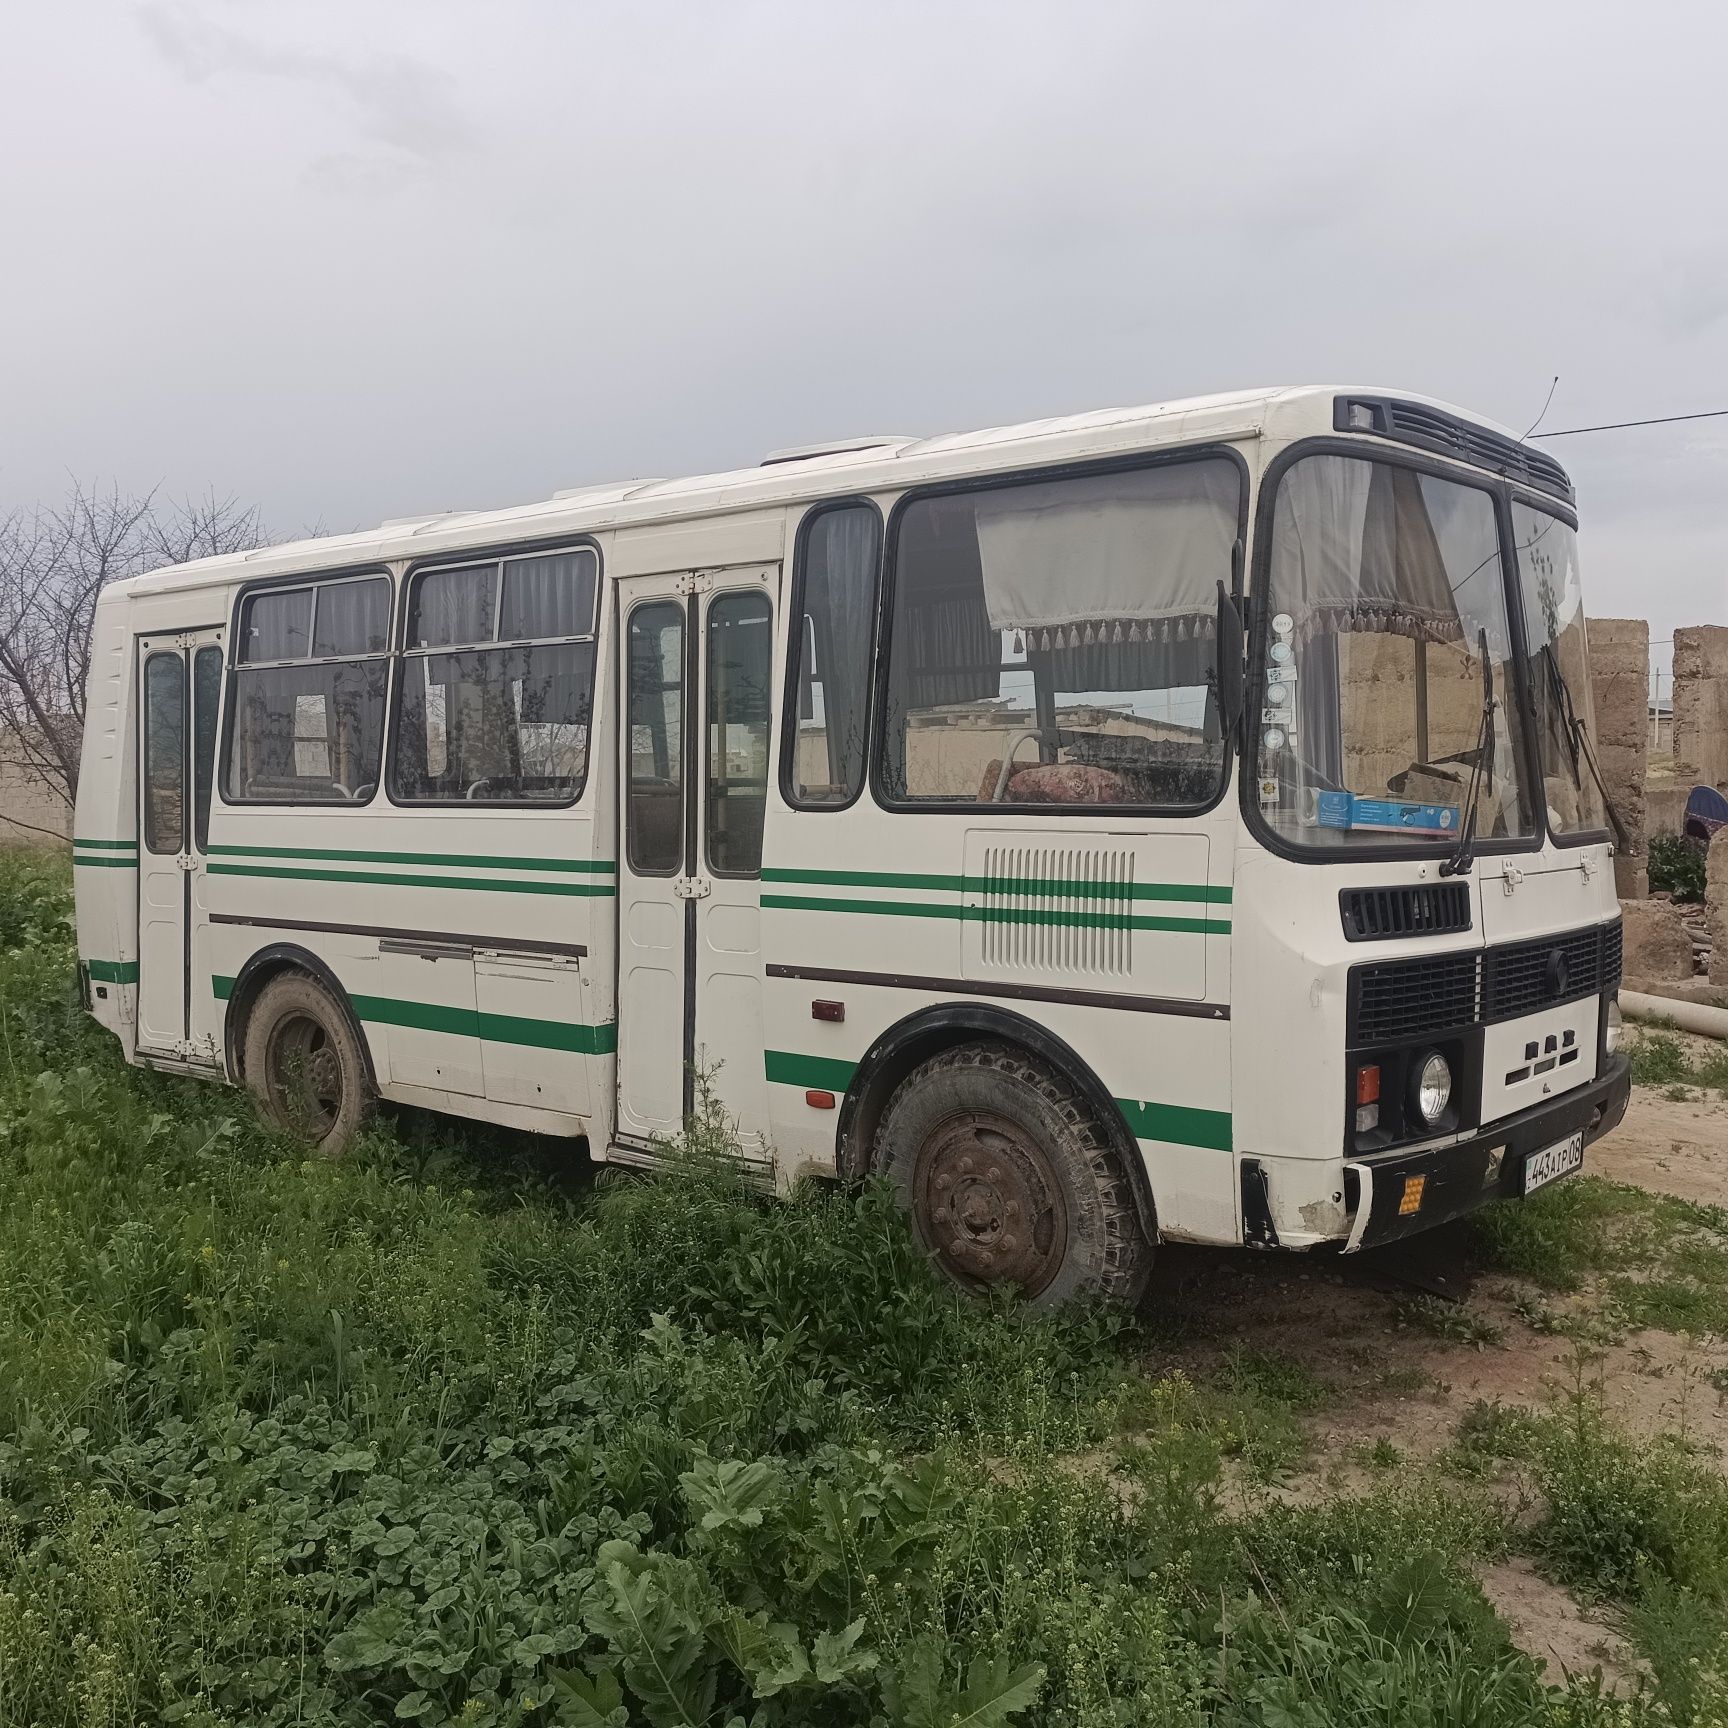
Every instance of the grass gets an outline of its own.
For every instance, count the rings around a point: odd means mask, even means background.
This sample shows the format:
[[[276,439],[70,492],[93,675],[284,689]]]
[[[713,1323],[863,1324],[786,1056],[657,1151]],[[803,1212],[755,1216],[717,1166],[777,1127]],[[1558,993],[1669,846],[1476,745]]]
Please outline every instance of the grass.
[[[1728,1047],[1715,1042],[1695,1057],[1673,1032],[1658,1028],[1640,1031],[1628,1044],[1633,1078],[1639,1084],[1672,1088],[1694,1088],[1728,1092]],[[1688,1095],[1682,1090],[1678,1095],[1682,1100]]]
[[[1618,1452],[1595,1480],[1589,1452],[1625,1444],[1568,1410],[1528,1446],[1549,1482],[1546,1522],[1527,1538],[1473,1481],[1381,1456],[1373,1492],[1294,1506],[1238,1486],[1286,1470],[1307,1445],[1304,1421],[1334,1395],[1297,1361],[1239,1348],[1203,1377],[1159,1371],[1148,1332],[1114,1311],[1037,1317],[1009,1301],[970,1303],[934,1278],[880,1189],[764,1201],[736,1179],[718,1123],[699,1119],[664,1175],[592,1186],[557,1147],[421,1121],[382,1124],[342,1163],[315,1161],[261,1129],[241,1095],[130,1069],[77,1007],[61,868],[4,855],[0,881],[0,1728],[189,1724],[781,1725],[1218,1724],[1232,1728],[1379,1722],[1578,1725],[1708,1721],[1722,1695],[1721,1509],[1695,1459]],[[1647,1698],[1617,1703],[1520,1655],[1472,1580],[1481,1560],[1526,1539],[1559,1571],[1638,1614],[1658,1676]],[[1488,1226],[1501,1252],[1564,1276],[1620,1263],[1601,1241],[1641,1215],[1616,1194],[1564,1183],[1527,1224]],[[1717,1262],[1694,1256],[1668,1271],[1702,1288]],[[1716,1220],[1687,1222],[1699,1255],[1717,1240]]]

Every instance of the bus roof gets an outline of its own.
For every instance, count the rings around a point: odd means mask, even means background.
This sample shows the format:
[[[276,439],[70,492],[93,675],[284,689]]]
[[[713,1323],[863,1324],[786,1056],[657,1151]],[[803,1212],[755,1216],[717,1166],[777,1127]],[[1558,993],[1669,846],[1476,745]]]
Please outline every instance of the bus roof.
[[[537,502],[494,510],[453,510],[395,519],[355,533],[299,540],[159,569],[112,585],[112,591],[136,596],[393,560],[420,559],[470,549],[588,534],[616,528],[914,486],[951,477],[1108,455],[1161,445],[1263,437],[1286,440],[1331,430],[1333,398],[1341,394],[1394,394],[1341,384],[1263,388],[1180,399],[1159,404],[1099,410],[932,437],[851,438],[774,454],[756,467],[673,479],[651,478],[569,488]],[[1509,436],[1508,429],[1433,398],[1396,391],[1401,400],[1428,405]]]

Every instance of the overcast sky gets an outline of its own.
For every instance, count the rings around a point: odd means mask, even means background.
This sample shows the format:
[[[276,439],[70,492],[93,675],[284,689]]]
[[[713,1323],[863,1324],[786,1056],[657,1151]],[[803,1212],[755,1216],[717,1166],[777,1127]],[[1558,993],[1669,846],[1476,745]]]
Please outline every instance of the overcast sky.
[[[1261,383],[1367,381],[1438,394],[1523,430],[1560,374],[1545,429],[1728,406],[1728,9],[1716,4],[1274,4],[764,3],[586,4],[582,0],[6,1],[0,141],[0,509],[59,492],[68,474],[256,501],[272,529],[347,528],[425,509],[508,504],[588,481],[747,464],[774,446],[865,431],[932,432]],[[1728,420],[1554,441],[1580,488],[1591,611],[1649,616],[1657,638],[1681,622],[1728,622]]]

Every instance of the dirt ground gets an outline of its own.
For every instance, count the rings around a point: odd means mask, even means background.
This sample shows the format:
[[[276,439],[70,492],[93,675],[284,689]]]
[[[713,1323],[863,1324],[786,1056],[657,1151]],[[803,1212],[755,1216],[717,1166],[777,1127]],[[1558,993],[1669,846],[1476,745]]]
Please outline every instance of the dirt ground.
[[[1470,1277],[1457,1227],[1443,1227],[1388,1257],[1326,1262],[1170,1247],[1163,1249],[1150,1300],[1181,1318],[1170,1362],[1204,1378],[1238,1349],[1270,1352],[1300,1364],[1328,1389],[1324,1407],[1305,1418],[1313,1450],[1303,1467],[1270,1486],[1244,1484],[1241,1491],[1301,1501],[1386,1479],[1372,1460],[1378,1442],[1412,1463],[1429,1460],[1453,1442],[1464,1414],[1480,1400],[1535,1408],[1571,1390],[1600,1387],[1620,1424],[1635,1433],[1677,1432],[1728,1469],[1728,1398],[1709,1377],[1728,1385],[1728,1341],[1643,1330],[1586,1350],[1569,1337],[1531,1325],[1530,1287],[1495,1274]],[[1691,1201],[1728,1207],[1728,1097],[1639,1086],[1622,1127],[1586,1154],[1587,1172]],[[1629,1656],[1617,1633],[1521,1560],[1487,1567],[1481,1583],[1525,1649],[1556,1667],[1585,1671],[1600,1662],[1611,1683],[1627,1679]],[[1478,1342],[1438,1337],[1408,1323],[1412,1276],[1442,1291],[1450,1281],[1469,1291],[1458,1308]],[[1587,1294],[1540,1298],[1550,1316],[1589,1304]],[[1515,1500],[1524,1490],[1510,1483],[1502,1490]]]

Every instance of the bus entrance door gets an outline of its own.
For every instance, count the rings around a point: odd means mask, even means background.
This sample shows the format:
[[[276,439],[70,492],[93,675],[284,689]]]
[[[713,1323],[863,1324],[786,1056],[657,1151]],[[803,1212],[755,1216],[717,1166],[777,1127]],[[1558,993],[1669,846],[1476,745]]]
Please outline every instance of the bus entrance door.
[[[206,858],[218,711],[222,681],[222,630],[214,628],[138,639],[139,924],[138,1052],[212,1068],[220,1065],[220,1013],[204,951],[207,931]]]
[[[759,880],[771,734],[773,609],[778,567],[756,566],[621,581],[621,837],[619,869],[618,1139],[628,1147],[676,1134],[705,1086],[734,1126],[747,1159],[766,1160],[767,1099],[763,1055]]]

